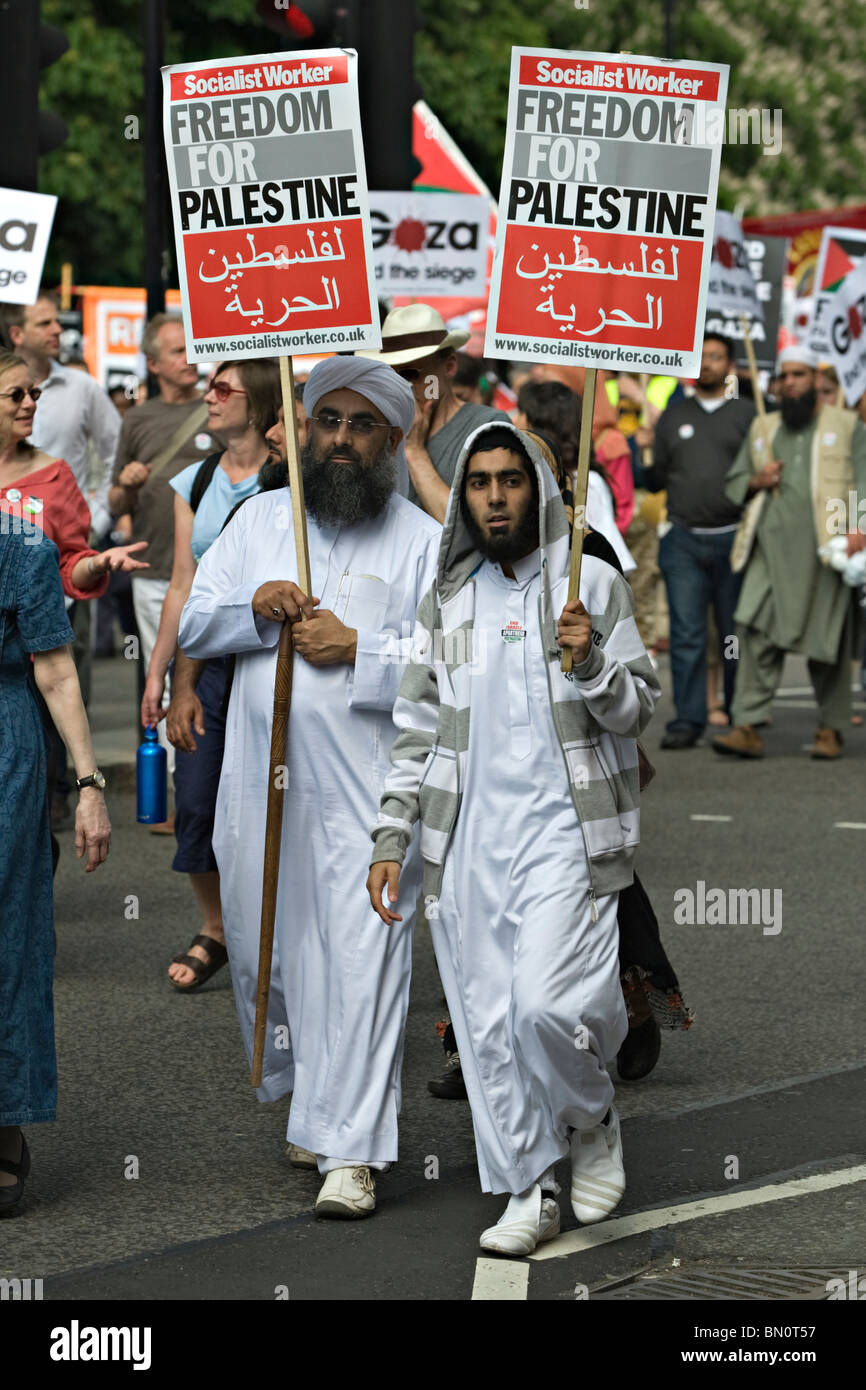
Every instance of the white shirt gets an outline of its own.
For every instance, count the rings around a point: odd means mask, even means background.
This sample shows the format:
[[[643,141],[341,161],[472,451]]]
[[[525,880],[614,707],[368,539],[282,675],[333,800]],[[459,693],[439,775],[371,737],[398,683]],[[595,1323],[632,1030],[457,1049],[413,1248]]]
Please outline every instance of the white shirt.
[[[39,384],[43,393],[37,405],[31,438],[34,445],[50,455],[63,459],[72,471],[81,492],[90,507],[92,528],[100,535],[106,534],[112,525],[108,504],[108,493],[121,425],[121,417],[104,389],[88,373],[63,367],[52,360],[48,377]],[[87,486],[89,444],[93,447],[102,467],[98,488],[90,495]]]

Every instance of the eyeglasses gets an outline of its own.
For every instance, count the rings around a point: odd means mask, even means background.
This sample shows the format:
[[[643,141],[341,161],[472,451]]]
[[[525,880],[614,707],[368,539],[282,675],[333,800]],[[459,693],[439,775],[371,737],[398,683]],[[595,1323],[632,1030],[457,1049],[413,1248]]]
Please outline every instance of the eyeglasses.
[[[239,388],[232,388],[226,383],[219,380],[211,384],[206,394],[214,394],[220,402],[225,403],[232,393],[242,394],[247,395],[246,391]]]
[[[378,422],[368,416],[361,416],[343,417],[332,411],[324,411],[311,417],[312,421],[325,433],[332,433],[337,431],[341,424],[345,423],[349,432],[355,435],[362,436],[369,435],[375,430],[381,428],[392,428],[388,422]]]
[[[11,399],[16,405],[20,405],[28,395],[35,404],[39,399],[42,393],[41,388],[31,387],[27,388],[15,387],[10,392],[0,393],[0,397]]]
[[[419,379],[421,372],[418,368],[407,367],[397,369],[400,376],[409,383],[413,383]]]

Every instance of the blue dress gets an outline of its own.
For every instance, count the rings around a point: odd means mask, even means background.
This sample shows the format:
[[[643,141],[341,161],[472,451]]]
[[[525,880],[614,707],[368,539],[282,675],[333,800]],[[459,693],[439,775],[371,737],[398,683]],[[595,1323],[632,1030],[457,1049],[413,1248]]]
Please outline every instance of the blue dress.
[[[41,721],[29,682],[30,653],[52,650],[73,641],[74,635],[66,614],[60,579],[58,548],[39,531],[10,533],[0,524],[0,821],[0,1125],[26,1124],[55,1119],[57,1087],[53,1021],[53,901],[52,862],[46,794],[45,744]]]

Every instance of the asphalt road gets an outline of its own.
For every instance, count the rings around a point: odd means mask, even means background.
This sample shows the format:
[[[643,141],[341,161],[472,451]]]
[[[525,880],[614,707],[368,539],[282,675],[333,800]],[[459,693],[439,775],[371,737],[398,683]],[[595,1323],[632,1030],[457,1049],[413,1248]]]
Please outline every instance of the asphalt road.
[[[137,826],[129,792],[109,797],[115,838],[109,863],[85,878],[65,833],[56,884],[56,995],[61,1110],[56,1125],[29,1128],[33,1165],[23,1214],[0,1224],[0,1277],[43,1278],[46,1299],[272,1300],[280,1294],[294,1300],[465,1300],[491,1296],[478,1263],[477,1235],[501,1212],[502,1200],[479,1192],[468,1106],[429,1097],[425,1083],[443,1064],[434,1024],[441,1015],[441,993],[426,929],[418,929],[405,1063],[400,1163],[379,1182],[379,1210],[369,1222],[319,1222],[312,1213],[319,1178],[287,1166],[284,1138],[288,1102],[259,1106],[249,1086],[227,970],[195,996],[179,996],[166,982],[166,965],[198,929],[189,883],[171,871],[172,844]],[[707,747],[655,756],[667,706],[660,708],[646,742],[659,773],[645,797],[640,869],[696,1023],[689,1033],[665,1034],[659,1066],[645,1081],[617,1087],[629,1185],[606,1242],[581,1249],[565,1191],[562,1238],[545,1259],[517,1263],[522,1299],[572,1300],[587,1288],[593,1297],[637,1274],[768,1269],[866,1270],[866,1164],[862,941],[864,889],[866,731],[852,729],[842,761],[815,764],[803,750],[815,723],[802,662],[791,660],[777,704],[764,762],[721,759]],[[781,893],[774,920],[736,925],[678,925],[674,895],[699,883],[723,889],[759,888]],[[99,664],[93,720],[109,699],[116,708],[130,673],[115,662]],[[635,1228],[614,1223],[642,1212]]]

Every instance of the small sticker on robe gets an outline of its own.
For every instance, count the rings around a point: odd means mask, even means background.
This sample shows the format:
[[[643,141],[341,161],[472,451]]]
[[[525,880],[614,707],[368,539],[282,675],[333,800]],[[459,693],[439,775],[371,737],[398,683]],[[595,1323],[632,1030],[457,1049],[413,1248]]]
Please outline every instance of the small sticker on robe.
[[[831,447],[837,442],[837,434],[834,432],[828,432],[823,435],[823,444],[827,447]]]
[[[761,452],[764,448],[764,440],[761,438],[757,438],[753,444],[754,449]]]
[[[684,423],[679,428],[678,434],[680,438],[684,440],[691,439],[694,435],[694,426],[690,423]]]
[[[511,620],[501,631],[501,635],[504,641],[509,642],[515,642],[524,641],[526,634],[526,629],[516,620]]]

